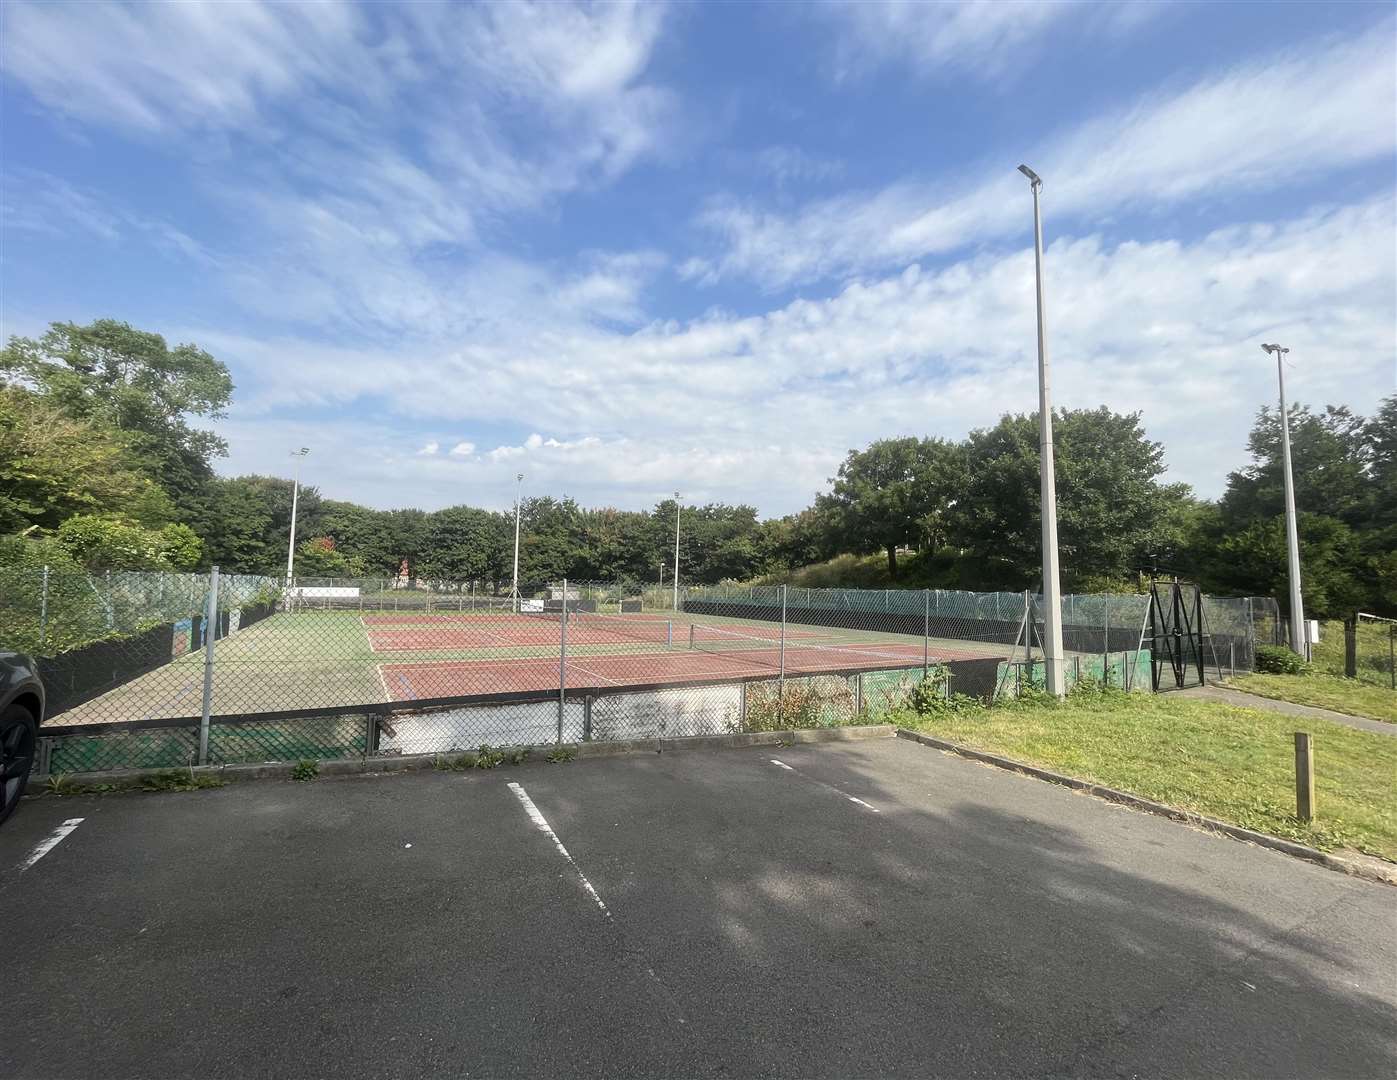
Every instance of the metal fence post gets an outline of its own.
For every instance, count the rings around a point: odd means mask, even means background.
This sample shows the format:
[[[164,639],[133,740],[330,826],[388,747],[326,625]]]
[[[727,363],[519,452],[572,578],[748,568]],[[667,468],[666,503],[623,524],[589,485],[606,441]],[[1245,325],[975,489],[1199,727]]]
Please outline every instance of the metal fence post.
[[[929,670],[929,631],[931,598],[929,590],[924,590],[924,646],[923,669],[923,680],[927,678]]]
[[[202,766],[208,764],[208,756],[214,669],[214,657],[218,610],[219,567],[213,566],[210,573],[209,590],[206,606],[204,633],[204,646],[205,650],[201,718],[199,731],[198,764]]]
[[[739,730],[745,730],[747,710],[748,683],[745,679],[739,683]]]
[[[41,648],[45,645],[46,639],[47,607],[50,567],[46,564],[42,568],[41,604],[39,638],[39,643]]]
[[[589,742],[592,738],[592,715],[594,698],[590,694],[584,697],[583,740]]]
[[[781,587],[781,611],[778,694],[778,717],[783,716],[783,707],[785,672],[786,634],[787,602],[787,587],[784,583]]]
[[[565,705],[566,680],[567,632],[567,602],[568,590],[567,579],[564,577],[562,584],[562,605],[560,623],[560,682],[558,706],[557,741],[560,745],[563,740]]]

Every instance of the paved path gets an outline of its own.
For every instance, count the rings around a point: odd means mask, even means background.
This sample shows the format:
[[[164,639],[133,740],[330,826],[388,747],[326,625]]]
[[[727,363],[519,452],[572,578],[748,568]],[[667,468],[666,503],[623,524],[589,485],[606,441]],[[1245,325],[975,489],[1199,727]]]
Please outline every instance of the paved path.
[[[635,755],[453,774],[432,772],[234,785],[206,792],[33,800],[0,830],[0,906],[7,963],[0,1077],[433,1077],[437,1076],[774,1077],[1393,1077],[1397,1068],[1397,891],[893,738],[848,743]],[[68,821],[71,831],[21,869]]]
[[[1210,684],[1203,687],[1194,687],[1170,692],[1185,696],[1217,701],[1233,705],[1277,712],[1292,716],[1324,719],[1353,728],[1397,738],[1397,724],[1359,717],[1323,708],[1298,704],[1247,693],[1233,688]]]

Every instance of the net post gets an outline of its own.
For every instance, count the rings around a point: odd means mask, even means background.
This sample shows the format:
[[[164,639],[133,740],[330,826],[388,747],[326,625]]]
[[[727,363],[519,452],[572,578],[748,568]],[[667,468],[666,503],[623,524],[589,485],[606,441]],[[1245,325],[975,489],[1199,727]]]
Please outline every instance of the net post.
[[[565,705],[566,680],[567,632],[567,598],[568,592],[567,579],[563,578],[562,605],[560,624],[560,681],[558,705],[557,736],[557,741],[560,745],[563,740]]]
[[[691,651],[695,649],[695,626],[691,622],[689,629],[689,648]]]
[[[204,631],[204,662],[202,700],[197,763],[202,766],[208,764],[208,755],[214,668],[214,657],[218,610],[218,595],[219,569],[216,565],[211,568],[209,583],[209,594],[207,598]]]

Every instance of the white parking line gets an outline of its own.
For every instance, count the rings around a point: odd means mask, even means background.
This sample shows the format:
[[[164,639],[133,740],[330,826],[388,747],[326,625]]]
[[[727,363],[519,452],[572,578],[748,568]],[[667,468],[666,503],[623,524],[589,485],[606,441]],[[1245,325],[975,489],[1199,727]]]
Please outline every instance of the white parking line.
[[[771,763],[786,771],[792,772],[809,782],[826,789],[853,803],[863,807],[873,813],[882,813],[877,808],[857,797],[850,795],[839,788],[810,776],[778,759],[769,759]]]
[[[544,817],[523,788],[517,782],[509,782],[507,786],[512,790],[537,828],[551,839],[558,852],[570,865],[588,894],[594,901],[608,920],[612,918],[611,912]]]
[[[23,872],[34,865],[73,832],[85,819],[80,817],[66,820],[34,848],[26,860],[17,867],[18,871]]]

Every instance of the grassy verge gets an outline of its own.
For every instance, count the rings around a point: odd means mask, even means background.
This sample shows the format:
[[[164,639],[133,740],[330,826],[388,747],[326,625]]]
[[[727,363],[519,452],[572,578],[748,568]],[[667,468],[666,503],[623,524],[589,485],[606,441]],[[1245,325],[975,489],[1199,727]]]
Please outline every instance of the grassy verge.
[[[1318,820],[1307,825],[1295,818],[1293,733],[1297,728],[1296,718],[1202,700],[1116,693],[1075,695],[1062,704],[1039,702],[921,715],[908,711],[895,718],[898,723],[952,741],[1141,795],[1147,798],[1327,850],[1346,847],[1397,860],[1397,739],[1318,720],[1302,721],[1315,738]]]
[[[1341,677],[1317,673],[1305,675],[1247,674],[1230,679],[1229,685],[1246,692],[1269,698],[1300,704],[1325,708],[1349,714],[1397,724],[1397,691]]]

